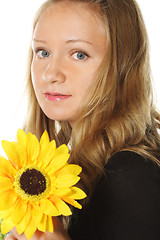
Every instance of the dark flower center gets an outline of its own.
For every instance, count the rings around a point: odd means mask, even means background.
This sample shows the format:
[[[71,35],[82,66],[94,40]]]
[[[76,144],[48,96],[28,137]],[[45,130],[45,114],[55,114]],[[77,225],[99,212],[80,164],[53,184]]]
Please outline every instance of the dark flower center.
[[[24,172],[23,172],[20,178],[20,188],[24,190],[26,194],[33,195],[38,195],[42,193],[46,190],[46,179],[44,175],[39,171],[35,169],[28,169]]]

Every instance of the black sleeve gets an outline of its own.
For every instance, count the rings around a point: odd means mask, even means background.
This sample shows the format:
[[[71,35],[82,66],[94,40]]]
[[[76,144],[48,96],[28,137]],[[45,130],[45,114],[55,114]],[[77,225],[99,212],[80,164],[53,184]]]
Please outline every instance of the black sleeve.
[[[150,161],[152,160],[146,160],[136,153],[125,151],[127,152],[120,152],[114,155],[109,161],[106,167],[106,176],[101,178],[96,188],[88,206],[82,210],[75,212],[71,220],[71,225],[69,231],[72,240],[124,240],[160,240],[160,168]]]

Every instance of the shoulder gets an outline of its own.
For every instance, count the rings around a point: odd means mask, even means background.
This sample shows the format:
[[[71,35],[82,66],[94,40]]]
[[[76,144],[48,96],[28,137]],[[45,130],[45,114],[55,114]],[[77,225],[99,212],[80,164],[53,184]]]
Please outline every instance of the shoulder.
[[[117,165],[123,165],[127,167],[135,165],[139,164],[137,165],[144,165],[144,164],[155,168],[157,166],[152,160],[145,158],[141,155],[135,152],[131,151],[121,151],[116,153],[111,156],[106,166],[105,165],[106,169],[112,167],[116,166]]]
[[[141,216],[148,216],[160,215],[160,204],[159,206],[160,198],[160,167],[156,166],[158,165],[151,160],[149,160],[144,158],[140,155],[133,152],[126,151],[122,152],[119,152],[115,154],[109,159],[108,163],[105,167],[106,173],[101,179],[97,185],[94,194],[94,198],[101,202],[102,197],[103,195],[103,207],[105,203],[117,212],[122,213],[124,217],[126,212],[126,217],[128,216],[127,212],[130,212],[134,217],[134,212]]]
[[[160,201],[160,168],[157,164],[150,160],[144,158],[140,155],[134,152],[128,151],[123,151],[115,154],[111,157],[105,167],[106,174],[103,175],[97,185],[93,194],[93,198],[97,200],[102,203],[102,201],[113,207],[123,209],[132,206],[136,206],[138,207],[147,205],[145,209],[151,205],[152,207],[154,203],[156,207],[158,202],[159,213],[160,213],[160,206],[158,201]]]
[[[143,218],[146,217],[146,221],[149,221],[149,219],[158,219],[160,214],[160,167],[155,163],[151,160],[143,158],[142,156],[133,152],[125,151],[123,152],[119,152],[115,154],[109,159],[108,163],[105,167],[106,171],[105,177],[101,179],[99,187],[104,196],[111,208],[113,208],[124,216],[128,217],[128,212],[133,219],[138,219],[142,221]]]
[[[160,168],[156,163],[149,159],[146,159],[140,155],[134,152],[128,151],[123,151],[115,154],[111,157],[105,167],[106,173],[105,180],[104,182],[109,186],[111,185],[112,189],[116,188],[116,190],[123,188],[123,192],[127,191],[127,192],[131,194],[135,194],[139,192],[143,192],[147,195],[154,191],[157,192],[158,189],[158,193],[160,196]]]
[[[107,174],[116,173],[127,172],[127,170],[130,174],[133,173],[134,175],[141,174],[143,175],[143,178],[146,174],[158,176],[160,177],[160,168],[156,163],[149,159],[145,158],[139,154],[131,151],[121,151],[123,152],[118,152],[116,153],[112,156],[111,157],[105,167],[105,169]]]

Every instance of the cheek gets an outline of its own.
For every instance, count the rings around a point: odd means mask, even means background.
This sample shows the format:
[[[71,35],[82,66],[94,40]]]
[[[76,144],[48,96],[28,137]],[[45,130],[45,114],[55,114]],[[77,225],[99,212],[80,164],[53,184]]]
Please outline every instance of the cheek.
[[[87,70],[81,79],[80,83],[81,87],[82,88],[84,92],[88,90],[88,88],[90,88],[93,84],[95,77],[95,71],[92,70],[94,69],[87,69]]]
[[[31,75],[32,83],[34,87],[35,89],[36,87],[37,86],[41,84],[42,74],[42,70],[33,60],[31,67]]]
[[[89,74],[84,74],[86,75],[81,75],[81,78],[80,76],[79,81],[76,81],[72,87],[73,87],[72,90],[74,90],[74,96],[76,97],[77,101],[81,103],[83,101],[85,101],[86,97],[87,99],[90,91],[90,90],[92,87],[94,83],[94,77]]]

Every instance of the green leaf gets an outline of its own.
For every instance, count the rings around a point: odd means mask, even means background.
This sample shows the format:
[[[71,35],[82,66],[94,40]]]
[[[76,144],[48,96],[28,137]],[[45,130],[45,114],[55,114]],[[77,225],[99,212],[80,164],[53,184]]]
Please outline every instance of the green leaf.
[[[1,233],[1,219],[0,222],[0,240],[4,240],[5,236],[5,235]]]

